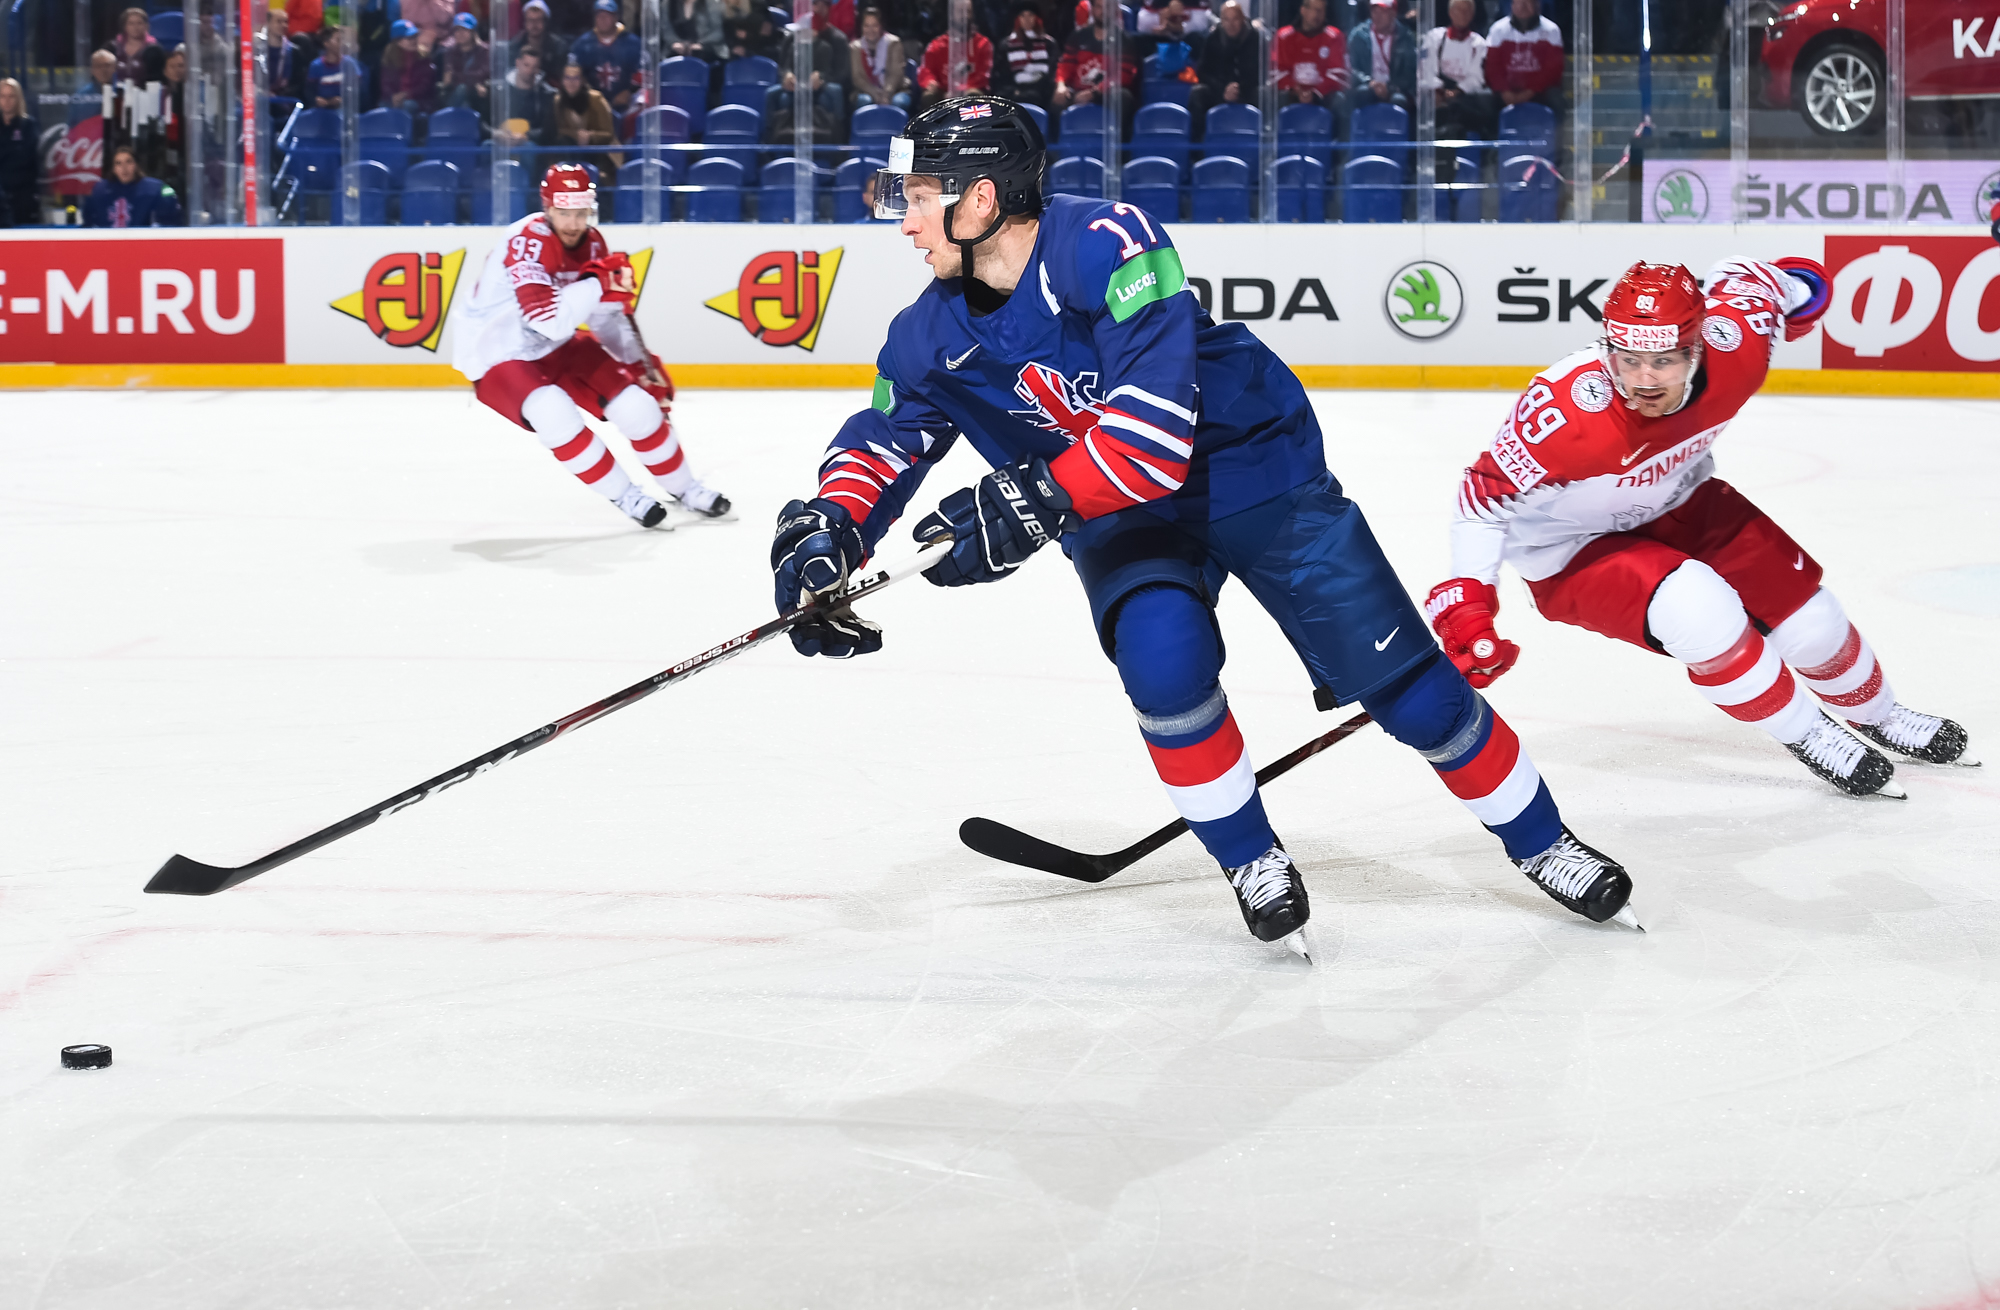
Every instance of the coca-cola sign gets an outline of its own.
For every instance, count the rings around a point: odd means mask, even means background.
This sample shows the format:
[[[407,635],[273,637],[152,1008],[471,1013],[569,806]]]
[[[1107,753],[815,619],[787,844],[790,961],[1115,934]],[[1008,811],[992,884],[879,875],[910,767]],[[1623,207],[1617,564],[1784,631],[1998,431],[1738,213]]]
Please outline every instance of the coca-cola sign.
[[[104,158],[103,118],[92,116],[72,125],[56,125],[44,131],[40,142],[43,172],[56,194],[76,196],[88,195],[103,174]]]
[[[0,242],[0,362],[73,364],[284,363],[285,357],[283,238],[242,235],[224,239],[177,239],[134,237],[116,239],[14,240]]]
[[[1827,336],[1822,355],[1823,367],[1928,371],[2000,371],[2000,245],[1985,237],[1827,236],[1826,263],[1834,283],[1831,303],[1822,322]]]

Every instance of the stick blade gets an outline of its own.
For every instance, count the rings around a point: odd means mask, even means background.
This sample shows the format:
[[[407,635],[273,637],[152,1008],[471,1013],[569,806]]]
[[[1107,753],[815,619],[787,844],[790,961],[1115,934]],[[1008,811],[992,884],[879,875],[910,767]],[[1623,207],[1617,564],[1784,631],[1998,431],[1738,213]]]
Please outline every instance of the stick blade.
[[[218,868],[175,854],[164,863],[144,888],[145,893],[206,896],[228,889],[253,876],[259,871],[254,865],[237,868]]]
[[[1070,850],[985,818],[973,817],[962,822],[959,832],[960,840],[972,850],[993,859],[1054,874],[1086,883],[1101,883],[1115,874],[1119,869],[1104,858]]]

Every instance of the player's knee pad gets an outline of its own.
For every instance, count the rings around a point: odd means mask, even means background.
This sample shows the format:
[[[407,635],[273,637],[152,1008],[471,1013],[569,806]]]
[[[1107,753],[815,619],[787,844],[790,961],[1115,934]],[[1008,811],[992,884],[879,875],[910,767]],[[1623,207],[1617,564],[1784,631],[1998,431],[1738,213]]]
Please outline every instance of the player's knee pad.
[[[646,437],[658,430],[664,415],[657,401],[641,387],[634,385],[627,387],[604,406],[604,415],[628,439],[634,440]]]
[[[1808,601],[1771,631],[1769,639],[1785,662],[1802,669],[1814,669],[1835,658],[1842,650],[1851,629],[1851,623],[1839,601],[1829,589],[1822,587]]]
[[[1696,664],[1716,659],[1740,641],[1750,620],[1735,589],[1706,563],[1691,559],[1683,563],[1659,583],[1647,607],[1646,618],[1647,630],[1668,654],[1683,663]]]
[[[1194,712],[1218,696],[1222,650],[1211,613],[1199,597],[1179,586],[1145,586],[1124,600],[1113,619],[1113,658],[1129,698],[1141,716],[1169,718]]]
[[[550,385],[537,388],[521,403],[521,418],[544,444],[553,448],[571,440],[586,427],[585,416],[569,395],[558,387]]]
[[[1461,673],[1439,652],[1386,686],[1360,698],[1362,706],[1394,739],[1428,756],[1478,723],[1480,699]]]

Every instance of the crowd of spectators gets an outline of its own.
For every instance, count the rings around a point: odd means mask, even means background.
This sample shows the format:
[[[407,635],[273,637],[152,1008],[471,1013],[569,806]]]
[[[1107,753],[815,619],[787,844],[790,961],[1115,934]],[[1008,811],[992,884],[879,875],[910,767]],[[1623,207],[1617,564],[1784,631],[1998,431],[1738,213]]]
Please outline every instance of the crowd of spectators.
[[[1052,119],[1074,105],[1103,105],[1129,132],[1141,79],[1184,83],[1193,139],[1200,141],[1208,109],[1260,100],[1260,38],[1242,0],[1140,0],[1124,15],[1106,0],[910,0],[813,0],[809,84],[796,82],[789,12],[754,0],[663,0],[661,56],[690,57],[710,65],[709,106],[720,103],[725,63],[753,55],[774,59],[779,74],[763,93],[764,141],[790,142],[799,98],[808,100],[814,144],[843,143],[854,110],[875,103],[917,112],[961,85],[1041,107]],[[357,50],[320,0],[285,0],[267,14],[264,71],[274,104],[338,110],[350,93],[360,112],[387,106],[420,119],[441,109],[473,110],[489,138],[614,170],[628,157],[646,95],[637,0],[402,0],[394,12],[381,0],[360,0]],[[1272,36],[1272,78],[1280,103],[1324,104],[1342,136],[1356,111],[1381,102],[1413,109],[1419,84],[1435,91],[1437,138],[1493,138],[1500,108],[1533,99],[1560,111],[1565,36],[1535,0],[1447,0],[1444,25],[1418,35],[1415,0],[1279,0],[1280,27]],[[93,57],[74,112],[101,112],[105,128],[106,180],[83,211],[90,222],[175,222],[182,183],[186,47],[167,48],[152,35],[144,9],[124,10],[114,35]],[[0,224],[38,222],[36,126],[19,86],[0,80]],[[489,5],[508,4],[507,74],[495,84]],[[1119,67],[1108,68],[1106,22],[1122,20]],[[954,71],[949,27],[957,17],[969,27]]]

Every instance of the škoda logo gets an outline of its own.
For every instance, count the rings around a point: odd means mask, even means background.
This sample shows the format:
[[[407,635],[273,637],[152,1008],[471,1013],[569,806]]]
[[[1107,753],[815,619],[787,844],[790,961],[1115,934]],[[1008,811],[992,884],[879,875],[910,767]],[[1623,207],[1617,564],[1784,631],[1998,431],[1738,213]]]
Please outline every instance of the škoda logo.
[[[704,305],[740,322],[749,333],[769,346],[781,347],[795,345],[809,352],[813,349],[826,312],[844,247],[825,251],[771,251],[756,256],[743,267],[736,288],[706,300]]]
[[[436,352],[466,253],[461,249],[448,254],[400,252],[378,259],[367,273],[361,289],[331,303],[330,307],[363,322],[376,337],[397,348],[416,346]]]

